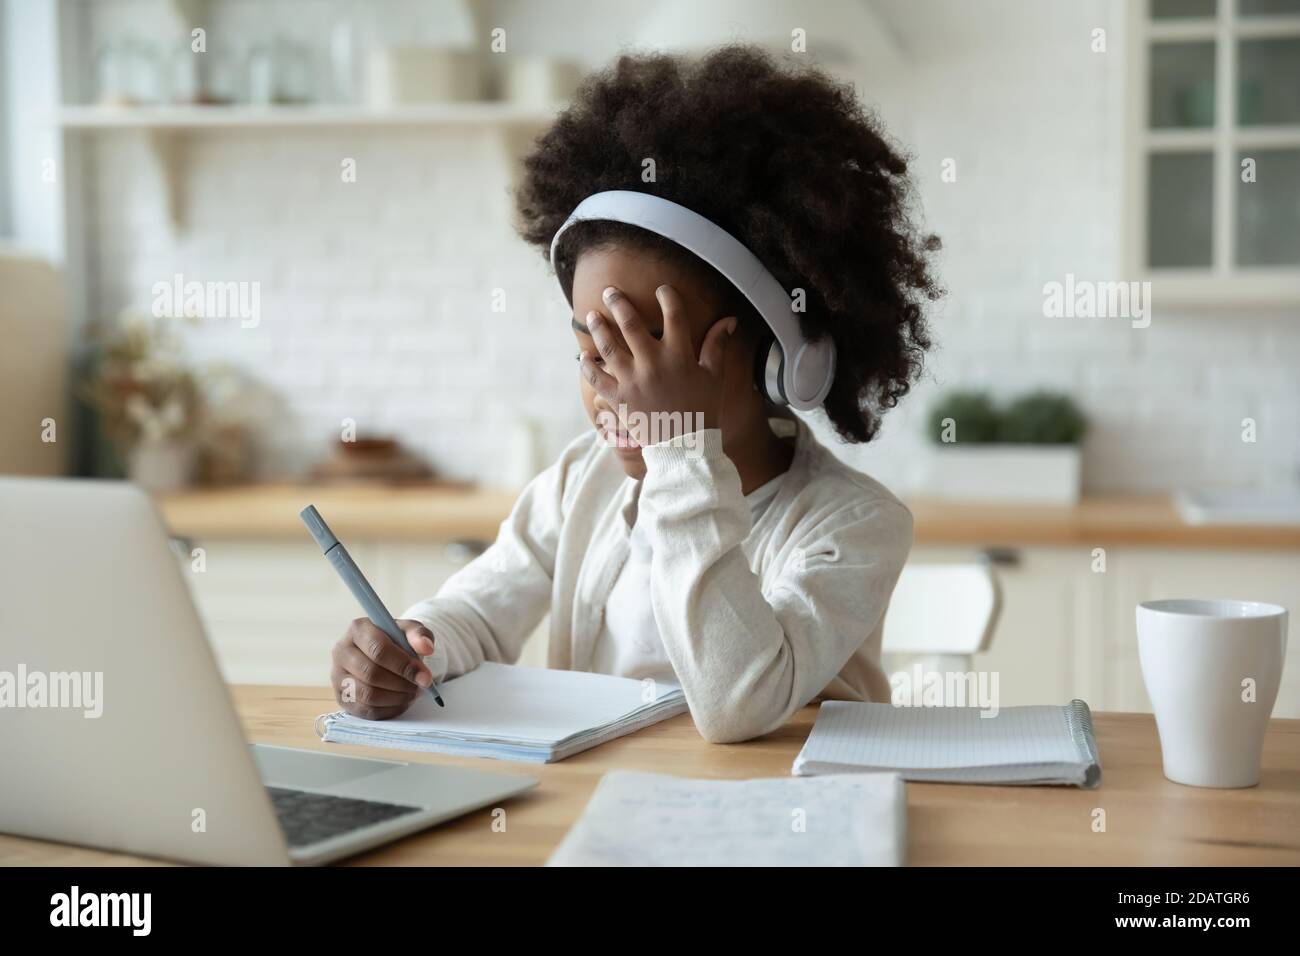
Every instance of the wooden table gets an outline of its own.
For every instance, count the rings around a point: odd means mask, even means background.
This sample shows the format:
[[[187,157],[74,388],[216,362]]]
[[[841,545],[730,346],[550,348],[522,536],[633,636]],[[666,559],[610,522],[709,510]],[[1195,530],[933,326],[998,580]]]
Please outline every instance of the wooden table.
[[[1103,769],[1103,785],[1095,790],[908,784],[908,863],[922,865],[1300,865],[1300,720],[1273,720],[1268,731],[1260,786],[1242,790],[1213,790],[1181,786],[1163,778],[1154,719],[1150,715],[1101,713],[1093,715]],[[242,686],[233,691],[249,740],[330,751],[460,765],[538,777],[542,786],[506,803],[506,832],[494,832],[489,808],[350,860],[357,865],[531,865],[543,863],[580,813],[602,773],[613,768],[634,769],[708,778],[785,777],[815,718],[815,707],[804,708],[786,727],[763,738],[740,745],[710,745],[700,738],[686,714],[550,766],[322,744],[311,730],[314,716],[335,707],[328,690],[313,688]],[[102,865],[152,862],[115,854],[0,836],[0,865]],[[1105,811],[1105,832],[1093,832],[1098,809]]]

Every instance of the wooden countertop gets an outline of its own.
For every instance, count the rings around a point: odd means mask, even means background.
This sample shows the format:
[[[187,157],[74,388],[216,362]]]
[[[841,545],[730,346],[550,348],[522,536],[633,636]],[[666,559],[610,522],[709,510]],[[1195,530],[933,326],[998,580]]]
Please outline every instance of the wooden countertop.
[[[500,522],[507,516],[518,493],[457,485],[416,485],[406,486],[264,484],[215,489],[196,489],[155,498],[165,521],[173,534],[196,539],[204,537],[301,538],[305,531],[298,513],[308,504],[315,504],[337,535],[345,539],[430,540],[495,539]]]
[[[1300,866],[1300,720],[1272,720],[1266,736],[1261,781],[1257,787],[1237,790],[1202,789],[1174,784],[1163,777],[1156,729],[1151,715],[1098,713],[1093,718],[1104,775],[1100,789],[907,784],[909,865],[1121,865]],[[699,736],[686,714],[548,766],[320,743],[312,729],[313,717],[336,706],[326,688],[243,686],[232,689],[249,740],[342,753],[462,766],[537,777],[540,787],[505,803],[509,824],[505,832],[494,832],[491,809],[478,811],[351,860],[360,865],[536,865],[544,862],[582,810],[605,770],[633,769],[695,777],[735,779],[789,775],[792,762],[812,726],[817,709],[806,706],[783,728],[758,740],[736,745],[712,745]],[[143,863],[139,858],[0,835],[0,865],[105,865]],[[1093,832],[1094,813],[1098,806],[1106,810],[1106,832]]]
[[[1300,526],[1270,525],[1191,525],[1183,521],[1169,497],[1086,497],[1076,506],[973,504],[910,498],[907,505],[913,511],[916,544],[957,545],[1083,546],[1088,547],[1125,545],[1146,547],[1276,549],[1300,550]]]
[[[359,539],[419,540],[492,539],[514,502],[515,492],[449,485],[420,485],[395,487],[270,484],[218,489],[199,489],[158,497],[159,506],[172,533],[189,538],[215,537],[298,538],[304,533],[297,513],[308,503],[316,504],[339,535]],[[1269,549],[1300,550],[1300,526],[1268,526],[1188,525],[1182,521],[1168,497],[1088,497],[1076,506],[971,504],[915,499],[908,501],[915,517],[915,536],[917,545],[988,546],[1118,546]]]

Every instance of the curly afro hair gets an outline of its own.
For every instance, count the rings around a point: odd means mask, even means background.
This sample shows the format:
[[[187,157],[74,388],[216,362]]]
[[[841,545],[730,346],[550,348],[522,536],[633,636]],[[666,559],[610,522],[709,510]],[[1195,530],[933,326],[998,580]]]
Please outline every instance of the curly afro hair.
[[[758,48],[732,44],[693,61],[663,54],[627,55],[584,81],[573,101],[527,155],[517,198],[520,235],[547,256],[553,235],[580,201],[596,192],[619,189],[648,192],[679,203],[712,220],[748,247],[787,290],[804,289],[805,309],[798,318],[807,338],[832,337],[837,349],[836,379],[822,406],[839,434],[850,442],[867,442],[879,431],[881,415],[908,393],[931,343],[921,305],[943,294],[929,274],[927,254],[940,246],[936,237],[917,234],[910,221],[907,163],[857,101],[852,88],[815,69],[783,67]],[[570,228],[557,251],[557,273],[571,302],[574,265],[582,251],[624,241],[710,273],[720,298],[745,323],[770,339],[760,318],[721,275],[687,251],[642,229],[617,223],[589,222]],[[654,182],[642,181],[645,160],[654,159]]]

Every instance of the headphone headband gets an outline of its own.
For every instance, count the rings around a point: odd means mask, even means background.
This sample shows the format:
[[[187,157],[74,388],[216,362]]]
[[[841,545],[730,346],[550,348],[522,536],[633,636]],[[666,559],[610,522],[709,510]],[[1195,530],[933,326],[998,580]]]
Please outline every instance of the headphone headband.
[[[834,377],[835,347],[829,336],[815,342],[803,338],[788,293],[749,249],[715,223],[685,207],[661,197],[635,191],[617,190],[597,193],[585,198],[557,231],[550,246],[550,259],[554,269],[560,237],[576,222],[590,220],[616,221],[641,228],[670,240],[695,254],[729,280],[750,302],[772,331],[781,352],[778,370],[769,363],[771,383],[779,392],[771,397],[801,411],[818,407],[829,391]]]

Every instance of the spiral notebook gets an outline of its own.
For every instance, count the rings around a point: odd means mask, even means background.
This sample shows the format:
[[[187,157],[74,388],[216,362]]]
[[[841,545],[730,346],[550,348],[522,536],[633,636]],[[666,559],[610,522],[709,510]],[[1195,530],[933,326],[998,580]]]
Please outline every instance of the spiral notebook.
[[[987,718],[975,707],[896,707],[890,704],[835,701],[823,702],[813,729],[794,763],[793,774],[804,775],[873,771],[893,772],[910,781],[1006,785],[1069,785],[1092,789],[1100,783],[1101,771],[1088,704],[1078,698],[1064,706],[1034,705],[1003,708]]]
[[[315,729],[323,741],[534,762],[554,762],[688,710],[682,690],[669,682],[643,681],[585,672],[518,666],[484,662],[470,672],[440,685],[446,706],[440,709],[427,694],[421,694],[406,713],[392,720],[373,721],[338,712],[318,716]]]

